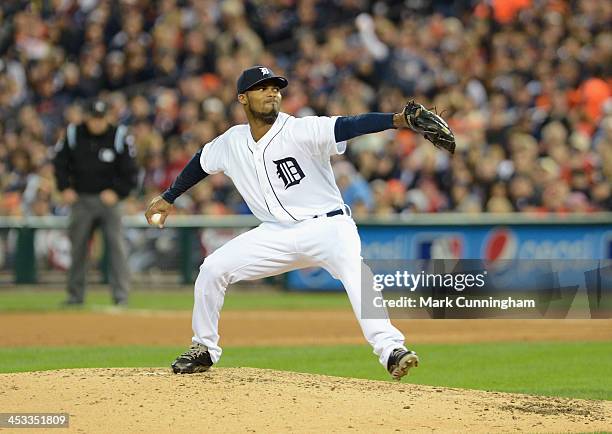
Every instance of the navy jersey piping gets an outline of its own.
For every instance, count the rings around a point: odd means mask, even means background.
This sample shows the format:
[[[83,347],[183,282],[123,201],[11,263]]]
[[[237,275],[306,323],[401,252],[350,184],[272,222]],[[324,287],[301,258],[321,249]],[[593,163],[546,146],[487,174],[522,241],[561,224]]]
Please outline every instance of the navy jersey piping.
[[[262,191],[262,195],[264,199],[264,203],[265,203],[269,213],[272,215],[273,215],[267,203],[265,196]],[[247,137],[246,145],[249,150],[254,157],[254,154],[250,147],[248,143],[248,139]],[[256,165],[254,165],[255,167],[256,176],[258,180],[258,182],[261,186],[258,173]]]
[[[289,213],[282,203],[278,197],[270,180],[267,170],[265,157],[265,153],[268,147],[276,137],[282,130],[289,119],[289,117],[288,117],[283,124],[279,130],[272,138],[265,147],[262,154],[264,165],[264,167],[268,181],[273,192],[282,209],[290,216],[293,220],[298,221],[291,213]]]

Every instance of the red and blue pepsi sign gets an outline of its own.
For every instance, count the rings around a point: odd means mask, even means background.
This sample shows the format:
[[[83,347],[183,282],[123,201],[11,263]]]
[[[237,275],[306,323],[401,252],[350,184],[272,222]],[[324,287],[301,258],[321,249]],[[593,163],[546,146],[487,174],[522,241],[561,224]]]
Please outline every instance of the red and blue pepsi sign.
[[[520,259],[532,260],[543,259],[612,259],[612,223],[608,225],[514,225],[502,226],[486,225],[464,226],[420,226],[416,227],[402,226],[360,226],[359,231],[362,241],[362,256],[367,259],[380,260],[403,259],[480,259],[492,262]],[[325,271],[313,269],[289,272],[287,283],[290,289],[305,290],[342,290],[342,285]]]

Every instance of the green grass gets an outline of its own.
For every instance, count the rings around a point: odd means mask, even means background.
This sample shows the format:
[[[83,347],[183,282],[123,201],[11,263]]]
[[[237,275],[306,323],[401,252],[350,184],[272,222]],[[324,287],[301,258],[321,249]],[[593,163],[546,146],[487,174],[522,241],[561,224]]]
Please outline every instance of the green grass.
[[[578,343],[488,343],[484,344],[420,345],[416,348],[421,356],[421,366],[412,372],[407,382],[431,385],[579,398],[612,400],[612,355],[610,342],[582,342]],[[389,377],[366,345],[346,345],[341,346],[266,348],[227,347],[219,366],[246,366],[388,381]],[[0,348],[0,372],[8,372],[85,367],[167,367],[177,354],[183,351],[183,347],[79,347],[49,348]]]
[[[231,287],[225,299],[224,310],[272,309],[277,310],[334,309],[351,308],[345,293],[296,293],[276,291],[260,292],[231,291]],[[66,298],[65,292],[58,290],[0,290],[0,311],[49,311],[60,310],[59,304]],[[193,305],[193,294],[191,290],[182,290],[170,291],[152,290],[144,291],[132,291],[130,295],[129,309],[175,310],[191,310]],[[98,291],[88,292],[84,309],[89,310],[101,309],[112,305],[109,291]]]

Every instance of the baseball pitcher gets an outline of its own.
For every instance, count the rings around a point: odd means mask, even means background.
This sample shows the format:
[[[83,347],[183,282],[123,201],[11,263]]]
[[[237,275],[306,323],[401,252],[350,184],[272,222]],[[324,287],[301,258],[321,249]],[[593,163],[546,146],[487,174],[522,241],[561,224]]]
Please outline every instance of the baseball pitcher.
[[[360,239],[349,209],[344,203],[335,181],[329,156],[345,152],[347,140],[365,134],[396,128],[408,127],[423,135],[438,147],[454,152],[454,137],[446,122],[436,114],[413,102],[407,104],[400,113],[368,113],[356,116],[327,117],[315,116],[296,118],[280,111],[281,97],[280,90],[289,84],[286,78],[275,75],[268,67],[256,66],[243,71],[237,82],[238,99],[248,117],[248,124],[234,126],[202,147],[185,167],[168,190],[151,201],[145,214],[148,222],[162,227],[177,197],[210,174],[222,172],[231,179],[253,213],[262,223],[257,227],[231,240],[204,260],[195,283],[192,346],[172,363],[174,373],[193,373],[206,371],[221,358],[222,350],[219,345],[218,322],[227,286],[238,281],[258,279],[305,267],[321,266],[342,282],[364,335],[382,364],[394,379],[399,380],[419,363],[418,355],[404,346],[404,335],[387,319],[365,319],[361,314],[362,257]]]

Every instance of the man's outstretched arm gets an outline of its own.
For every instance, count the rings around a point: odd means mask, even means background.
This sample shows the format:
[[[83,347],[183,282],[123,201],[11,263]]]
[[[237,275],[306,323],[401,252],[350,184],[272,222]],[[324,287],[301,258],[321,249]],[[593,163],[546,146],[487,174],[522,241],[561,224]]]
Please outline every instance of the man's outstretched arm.
[[[354,116],[346,116],[337,118],[334,128],[336,143],[342,142],[361,135],[383,131],[388,129],[406,127],[422,135],[436,146],[453,154],[455,150],[455,138],[450,128],[444,119],[433,111],[428,110],[411,100],[400,113],[370,113]]]
[[[399,128],[408,126],[405,121],[402,113],[374,113],[367,113],[354,116],[344,116],[337,118],[334,129],[335,137],[337,142],[345,141],[361,135],[383,131],[389,129]]]
[[[145,215],[149,224],[156,224],[160,227],[162,227],[175,200],[182,194],[203,179],[209,175],[201,168],[200,159],[202,151],[201,148],[191,159],[174,181],[172,185],[164,192],[160,196],[154,197],[146,210]],[[151,217],[155,214],[160,214],[161,218],[159,222],[152,222]]]
[[[178,176],[170,187],[161,195],[164,200],[171,204],[182,194],[203,179],[208,175],[201,167],[200,161],[202,150],[201,148],[191,159]]]

